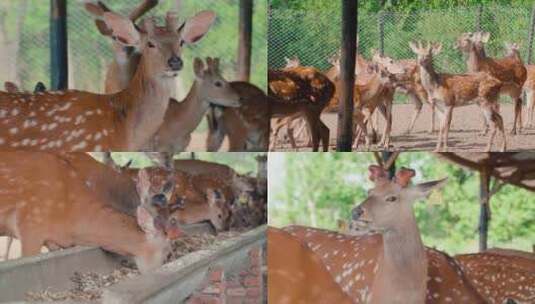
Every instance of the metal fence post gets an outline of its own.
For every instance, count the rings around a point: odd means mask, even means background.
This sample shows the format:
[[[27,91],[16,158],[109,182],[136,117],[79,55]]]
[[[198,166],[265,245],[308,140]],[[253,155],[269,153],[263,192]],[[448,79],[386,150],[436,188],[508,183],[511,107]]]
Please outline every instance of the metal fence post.
[[[353,123],[353,99],[355,79],[356,47],[356,38],[358,22],[358,0],[342,0],[342,31],[341,68],[341,73],[340,77],[341,83],[341,90],[339,96],[340,99],[339,106],[337,132],[337,151],[351,151],[353,137],[352,133]]]
[[[481,252],[487,249],[488,239],[488,231],[490,216],[490,205],[489,207],[490,199],[490,175],[489,168],[485,167],[484,169],[480,171],[480,208],[479,231],[480,236],[479,243],[479,248],[480,252]]]
[[[50,5],[50,37],[51,59],[51,90],[62,90],[68,88],[68,50],[67,27],[67,0],[51,0]]]
[[[240,0],[240,8],[239,37],[240,37],[239,42],[238,67],[238,79],[241,81],[249,81],[250,77],[251,58],[252,40],[252,29],[253,7],[253,0]]]
[[[477,9],[476,26],[476,31],[481,32],[482,30],[482,21],[483,9],[483,5],[479,5]]]
[[[535,3],[532,8],[531,19],[531,25],[529,29],[529,37],[528,41],[529,41],[527,57],[526,60],[527,64],[531,64],[532,54],[533,49],[533,45],[535,26]]]
[[[379,17],[379,47],[381,56],[384,56],[384,47],[385,49],[384,42],[384,23],[385,15],[384,10],[381,10],[378,17]]]

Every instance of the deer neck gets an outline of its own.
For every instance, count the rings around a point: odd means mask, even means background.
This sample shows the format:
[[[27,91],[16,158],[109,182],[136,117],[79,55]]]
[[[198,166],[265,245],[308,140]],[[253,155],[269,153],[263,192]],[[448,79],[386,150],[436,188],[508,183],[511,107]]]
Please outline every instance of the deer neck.
[[[468,72],[473,73],[479,71],[481,67],[481,62],[486,56],[484,49],[479,50],[478,51],[474,45],[470,50],[468,54],[467,63]]]
[[[138,150],[149,141],[152,135],[156,132],[163,122],[166,111],[168,107],[173,82],[173,78],[162,78],[150,77],[147,75],[145,59],[142,56],[136,72],[132,80],[127,88],[119,94],[118,99],[122,101],[121,108],[118,109],[120,118],[124,119],[124,132],[129,150]]]
[[[374,98],[381,93],[384,87],[385,86],[381,84],[380,77],[377,73],[375,76],[371,78],[369,82],[365,85],[364,95],[362,99],[367,100]]]
[[[426,294],[427,272],[427,261],[425,251],[413,213],[397,227],[383,233],[383,251],[378,273],[375,279],[372,295],[378,299],[373,303],[424,303]],[[384,299],[381,295],[392,297],[396,295],[395,299]]]
[[[189,135],[197,128],[209,108],[209,103],[201,98],[201,85],[195,80],[188,94],[182,102],[176,103],[172,106],[172,109],[165,118],[166,125],[169,124],[169,128],[174,130],[173,134]]]
[[[440,85],[439,81],[439,77],[433,66],[432,62],[431,62],[427,64],[419,64],[420,70],[420,76],[422,85],[427,91],[432,90],[439,86]]]

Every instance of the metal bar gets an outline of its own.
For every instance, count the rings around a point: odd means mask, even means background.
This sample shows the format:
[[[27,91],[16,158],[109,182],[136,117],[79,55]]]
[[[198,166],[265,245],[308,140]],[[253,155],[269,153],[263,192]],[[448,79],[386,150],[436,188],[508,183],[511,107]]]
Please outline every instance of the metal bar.
[[[483,5],[479,5],[477,9],[476,26],[476,31],[480,32],[481,30],[482,32],[482,21],[483,9]]]
[[[63,90],[68,88],[68,47],[67,24],[67,0],[51,0],[50,22],[51,74],[51,90]]]
[[[252,36],[253,0],[240,0],[240,4],[239,39],[238,69],[238,79],[242,81],[249,81],[250,78],[251,64]]]
[[[531,19],[531,25],[529,31],[529,36],[528,40],[529,42],[528,47],[528,51],[526,60],[527,64],[531,64],[533,49],[533,44],[535,28],[535,3],[532,8]]]
[[[484,169],[480,171],[480,207],[479,230],[479,237],[480,235],[479,244],[479,248],[480,252],[481,252],[487,249],[488,237],[488,231],[490,216],[490,209],[489,205],[490,197],[490,173],[488,168],[484,168]]]
[[[342,0],[342,34],[341,67],[341,73],[340,78],[341,82],[340,89],[340,105],[338,115],[337,138],[337,151],[351,151],[353,136],[352,132],[353,122],[353,98],[355,81],[356,45],[356,40],[358,21],[358,0]]]

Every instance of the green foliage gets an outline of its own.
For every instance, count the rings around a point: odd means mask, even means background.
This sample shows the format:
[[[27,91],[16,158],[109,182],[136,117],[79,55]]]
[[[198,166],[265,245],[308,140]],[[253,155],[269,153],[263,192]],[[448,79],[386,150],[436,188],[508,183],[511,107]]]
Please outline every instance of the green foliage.
[[[349,219],[351,209],[365,199],[368,190],[372,185],[367,179],[367,167],[375,161],[370,153],[287,153],[270,155],[270,171],[274,163],[279,162],[284,169],[270,174],[269,219],[270,225],[279,226],[298,224],[336,230],[338,219]],[[416,170],[415,183],[448,177],[448,183],[442,190],[432,194],[430,198],[415,205],[415,214],[426,245],[436,247],[451,253],[477,251],[479,206],[479,179],[478,174],[437,158],[430,153],[401,153],[396,165],[400,167],[409,167]],[[514,186],[505,186],[491,199],[492,215],[489,234],[489,246],[512,247],[530,251],[532,243],[535,238],[535,197],[533,193]]]

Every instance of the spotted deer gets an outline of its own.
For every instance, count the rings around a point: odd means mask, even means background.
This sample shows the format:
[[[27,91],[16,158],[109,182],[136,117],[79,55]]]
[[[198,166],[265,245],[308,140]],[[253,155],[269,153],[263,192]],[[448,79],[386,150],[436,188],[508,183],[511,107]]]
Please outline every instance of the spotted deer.
[[[535,258],[533,254],[507,251],[501,250],[491,250],[479,253],[458,255],[454,258],[461,266],[468,279],[479,292],[484,297],[488,303],[511,303],[507,301],[516,301],[513,303],[531,303],[535,301]]]
[[[210,222],[216,231],[223,231],[228,229],[230,218],[230,207],[224,192],[219,185],[213,183],[200,187],[196,177],[174,168],[172,173],[174,181],[174,193],[170,197],[170,213],[168,217],[170,224],[184,225],[205,222]],[[169,169],[158,167],[150,167],[142,169],[148,173],[152,185],[157,187],[166,181],[169,174]],[[136,181],[139,173],[139,169],[124,169],[123,171]]]
[[[225,136],[228,136],[229,144],[229,151],[233,152],[238,151],[260,152],[269,150],[269,134],[270,130],[269,109],[269,104],[266,94],[259,88],[247,82],[230,82],[230,86],[237,92],[241,99],[241,106],[237,108],[223,107],[212,107],[207,116],[208,124],[207,151],[218,151],[221,147]]]
[[[289,117],[304,117],[309,127],[309,131],[312,135],[312,139],[313,151],[318,151],[320,142],[323,142],[323,150],[327,152],[329,145],[329,129],[320,119],[321,113],[333,95],[335,90],[334,84],[324,75],[316,69],[311,67],[299,67],[290,69],[276,70],[271,70],[267,73],[269,82],[268,91],[271,115],[272,118]],[[281,129],[276,127],[276,132]]]
[[[189,144],[191,139],[191,134],[198,126],[210,107],[215,105],[231,107],[240,107],[242,97],[237,92],[221,75],[219,67],[219,59],[206,58],[206,66],[200,58],[195,58],[194,63],[195,81],[190,90],[186,98],[180,103],[174,102],[170,102],[167,112],[165,113],[164,122],[143,149],[150,151],[175,152],[181,152],[185,150]]]
[[[408,185],[415,172],[403,168],[397,173],[395,181],[388,180],[386,171],[378,166],[370,166],[370,178],[375,184],[365,201],[353,210],[352,233],[358,230],[359,235],[342,234],[318,229],[296,226],[285,227],[284,231],[287,235],[286,239],[293,239],[268,248],[268,261],[271,280],[280,280],[279,289],[274,288],[269,290],[270,294],[286,300],[290,303],[300,295],[293,294],[290,290],[304,290],[305,296],[310,296],[315,290],[302,286],[301,281],[295,277],[321,282],[327,279],[317,277],[327,275],[336,285],[330,289],[336,289],[354,303],[486,303],[466,278],[463,271],[454,259],[439,251],[423,246],[412,209],[413,201],[426,197],[432,190],[442,186],[446,180],[433,181],[413,186]],[[309,267],[302,264],[286,265],[296,256],[303,260],[316,259],[320,262],[316,267],[324,266],[321,274],[309,273]],[[339,292],[336,297],[318,302],[313,299],[308,303],[337,303],[336,299],[340,298]],[[278,260],[271,257],[278,255],[286,257]],[[291,273],[284,272],[286,267],[292,269]],[[361,233],[375,230],[376,234]],[[268,243],[271,236],[268,231]]]
[[[467,57],[466,61],[469,73],[486,72],[501,81],[502,85],[500,89],[500,94],[505,95],[509,95],[514,102],[514,120],[511,134],[517,134],[517,130],[521,133],[522,125],[522,89],[527,77],[527,72],[522,60],[517,51],[509,52],[506,57],[497,59],[487,56],[484,47],[488,42],[491,34],[487,32],[476,32],[474,33],[464,33],[457,41],[455,46],[464,53]]]
[[[506,137],[504,129],[503,117],[499,114],[498,95],[502,86],[502,82],[496,78],[487,73],[483,72],[468,74],[453,74],[437,73],[433,66],[433,57],[439,54],[442,48],[442,44],[430,44],[423,46],[420,41],[417,44],[411,41],[410,46],[413,52],[417,55],[421,80],[422,85],[426,91],[430,100],[436,107],[441,117],[441,125],[436,146],[435,151],[447,151],[449,131],[454,108],[472,103],[478,102],[484,114],[486,122],[492,126],[492,130],[488,140],[486,151],[490,151],[497,131],[501,133],[503,141],[501,147],[501,151],[506,151]]]
[[[63,248],[76,245],[95,246],[120,254],[134,256],[139,269],[145,272],[162,265],[169,250],[169,239],[180,237],[183,233],[180,227],[173,227],[173,234],[167,224],[168,202],[169,193],[165,189],[155,192],[150,191],[148,176],[144,170],[140,171],[139,182],[135,185],[131,180],[127,187],[110,192],[94,191],[86,173],[79,170],[76,162],[77,156],[66,154],[56,154],[33,152],[10,153],[4,152],[1,157],[0,164],[1,195],[0,193],[0,234],[13,236],[21,240],[23,257],[38,254],[43,245]],[[118,210],[117,205],[125,204],[134,216]],[[108,173],[113,174],[113,170],[109,169]]]
[[[170,99],[170,86],[174,78],[182,68],[183,63],[180,54],[183,45],[199,38],[199,32],[203,33],[213,18],[204,17],[188,21],[174,32],[170,32],[165,44],[154,39],[156,30],[154,22],[150,19],[145,21],[143,30],[136,28],[130,20],[111,12],[105,12],[102,19],[113,31],[113,36],[125,46],[135,46],[140,50],[141,56],[138,68],[128,87],[119,93],[108,95],[100,95],[78,91],[59,91],[40,93],[31,96],[18,94],[0,93],[1,116],[4,126],[0,132],[0,147],[8,150],[15,149],[86,151],[113,150],[138,150],[142,148],[162,123]]]
[[[112,45],[114,56],[114,61],[107,67],[105,82],[105,92],[109,94],[119,92],[127,88],[135,74],[141,57],[141,51],[135,46],[126,46],[114,38],[113,31],[103,19],[106,12],[114,12],[101,1],[95,2],[87,2],[84,4],[86,11],[90,13],[95,19],[95,24],[100,34],[114,40]],[[128,16],[124,16],[134,24],[144,15],[158,5],[159,0],[142,0],[138,6],[134,8]],[[153,39],[163,42],[165,37],[165,31],[158,31]]]

